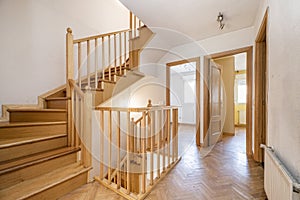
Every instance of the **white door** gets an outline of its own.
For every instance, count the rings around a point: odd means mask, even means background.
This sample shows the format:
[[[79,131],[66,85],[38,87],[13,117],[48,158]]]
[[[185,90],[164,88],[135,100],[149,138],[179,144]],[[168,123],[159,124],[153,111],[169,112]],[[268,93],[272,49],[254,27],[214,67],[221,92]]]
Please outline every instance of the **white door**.
[[[221,136],[222,130],[222,84],[221,71],[221,67],[212,62],[210,62],[209,73],[209,91],[210,89],[209,96],[209,107],[210,119],[208,137],[208,142],[209,146],[214,145],[218,141]]]

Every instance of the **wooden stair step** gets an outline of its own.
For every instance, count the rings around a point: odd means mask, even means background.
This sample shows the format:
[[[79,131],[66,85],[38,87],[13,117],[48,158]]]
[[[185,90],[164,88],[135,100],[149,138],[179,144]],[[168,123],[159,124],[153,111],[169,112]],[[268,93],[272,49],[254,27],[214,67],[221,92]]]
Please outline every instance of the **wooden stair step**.
[[[51,109],[66,109],[67,107],[67,101],[71,98],[65,97],[47,97],[49,98],[45,98],[46,104],[46,108]]]
[[[80,148],[72,147],[64,147],[62,148],[61,148],[44,152],[29,156],[26,156],[20,159],[9,162],[1,162],[0,165],[0,175],[11,171],[18,170],[18,169],[26,167],[26,166],[38,163],[43,162],[46,160],[52,159],[56,157],[57,157],[71,153],[80,151]]]
[[[31,199],[56,199],[65,194],[79,187],[87,182],[87,172],[92,168],[85,168],[78,163],[75,163],[58,169],[48,173],[32,179],[24,181],[11,187],[1,190],[0,191],[0,197],[7,200],[24,199],[30,198]]]
[[[0,123],[0,141],[6,139],[11,139],[28,137],[49,136],[57,134],[62,134],[66,133],[67,129],[67,124],[64,120],[59,122],[4,122]]]
[[[67,134],[56,134],[58,135],[44,136],[35,137],[19,138],[9,139],[0,140],[0,162],[12,160],[26,156],[55,149],[65,147],[67,146]]]
[[[69,165],[76,162],[77,156],[76,152],[80,151],[80,148],[68,147],[64,147],[66,148],[62,148],[45,152],[34,154],[36,155],[26,156],[21,158],[10,162],[4,162],[0,163],[0,180],[1,178],[0,186],[0,190],[14,185],[26,180],[28,180],[57,169],[57,168]]]
[[[6,110],[11,114],[9,114],[9,118],[10,122],[42,122],[61,121],[66,121],[67,119],[67,113],[66,109],[33,109],[23,108],[19,108],[17,109],[10,109]]]
[[[98,83],[102,82],[107,83],[116,84],[116,82],[111,80],[103,79],[98,79]],[[82,81],[81,85],[82,83],[82,85],[86,85],[89,83],[87,81]],[[95,83],[93,78],[92,80],[91,78],[91,82],[90,83]]]

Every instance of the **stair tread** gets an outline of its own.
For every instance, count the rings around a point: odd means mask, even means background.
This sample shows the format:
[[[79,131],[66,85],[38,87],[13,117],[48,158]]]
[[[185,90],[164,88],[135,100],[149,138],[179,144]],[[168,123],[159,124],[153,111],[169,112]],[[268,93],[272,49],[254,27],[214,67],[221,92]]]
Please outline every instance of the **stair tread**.
[[[60,183],[61,183],[88,171],[92,168],[84,168],[81,164],[77,163],[74,163],[69,165],[65,167],[60,168],[51,172],[32,179],[24,181],[11,187],[0,190],[0,197],[5,197],[6,200],[15,199],[23,199],[28,198],[31,196],[39,193]]]
[[[24,137],[20,138],[4,139],[0,139],[0,149],[3,148],[7,148],[9,147],[16,146],[24,144],[36,142],[45,140],[57,138],[66,136],[68,134],[54,134],[56,135],[44,136],[38,136]]]
[[[48,97],[44,99],[47,101],[54,100],[68,100],[71,98],[67,97]]]
[[[10,161],[0,162],[0,175],[4,173],[6,173],[12,171],[29,166],[33,164],[39,163],[51,159],[65,155],[75,152],[79,151],[81,149],[78,147],[65,147],[57,149],[46,151],[47,152],[43,152],[28,156],[25,156],[16,160]]]
[[[57,125],[64,124],[68,123],[65,121],[49,122],[12,122],[7,121],[3,122],[0,122],[0,128],[15,127],[20,127],[31,126],[35,126],[52,125]]]
[[[66,112],[66,109],[49,109],[33,108],[13,108],[11,109],[6,110],[9,112]]]

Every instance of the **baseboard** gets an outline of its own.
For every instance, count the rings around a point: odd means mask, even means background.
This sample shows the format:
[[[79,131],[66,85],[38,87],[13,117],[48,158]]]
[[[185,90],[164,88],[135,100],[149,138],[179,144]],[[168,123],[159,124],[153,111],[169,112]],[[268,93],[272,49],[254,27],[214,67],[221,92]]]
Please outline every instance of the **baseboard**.
[[[180,125],[186,125],[195,126],[197,124],[189,123],[177,123]]]
[[[223,135],[228,136],[235,136],[235,133],[223,132]]]
[[[246,124],[236,124],[235,127],[246,127]]]

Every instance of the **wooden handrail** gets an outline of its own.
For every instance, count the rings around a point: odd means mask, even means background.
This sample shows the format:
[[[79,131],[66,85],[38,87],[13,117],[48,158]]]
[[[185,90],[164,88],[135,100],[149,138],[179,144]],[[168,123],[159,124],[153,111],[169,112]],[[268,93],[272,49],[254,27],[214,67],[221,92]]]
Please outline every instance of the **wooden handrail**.
[[[142,116],[133,123],[137,124],[143,120],[144,118],[144,116]],[[147,116],[147,113],[146,114]]]
[[[175,109],[180,107],[178,106],[164,106],[165,105],[161,106],[145,107],[131,107],[127,108],[123,107],[97,107],[93,108],[96,110],[105,111],[113,111],[130,112],[138,112],[149,111],[166,110]]]
[[[84,98],[84,94],[81,89],[77,86],[74,80],[70,79],[69,78],[69,83],[71,88],[72,88],[76,91],[79,96],[80,94],[80,97]]]
[[[98,35],[91,36],[87,37],[74,40],[73,39],[73,44],[84,42],[89,41],[87,40],[92,40],[100,38],[109,36],[114,35],[121,33],[130,31],[130,29],[124,29],[124,30],[112,32]]]

